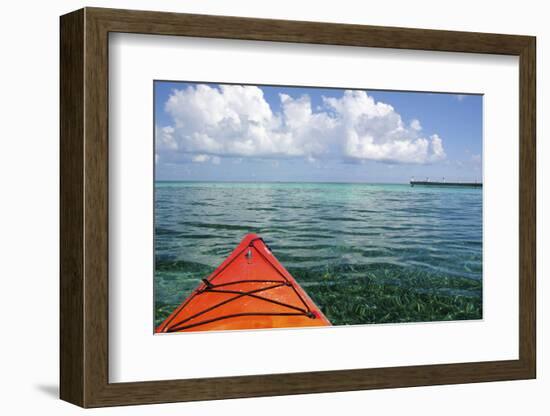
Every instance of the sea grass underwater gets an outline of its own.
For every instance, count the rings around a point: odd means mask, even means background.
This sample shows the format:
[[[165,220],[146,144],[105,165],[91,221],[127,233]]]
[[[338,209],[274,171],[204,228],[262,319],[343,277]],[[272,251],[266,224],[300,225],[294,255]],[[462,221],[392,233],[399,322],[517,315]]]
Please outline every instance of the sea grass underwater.
[[[482,319],[482,192],[477,189],[423,189],[400,185],[340,184],[294,184],[157,182],[155,188],[155,325],[159,324],[229,255],[245,234],[255,231],[269,244],[277,258],[293,276],[334,325],[465,320]]]
[[[346,270],[354,276],[358,275],[356,268],[348,267],[333,271],[318,271],[316,280],[313,271],[289,270],[327,317],[333,325],[342,325],[444,321],[482,319],[482,282],[471,278],[437,277],[421,271],[406,272],[398,267],[392,267],[365,272],[362,277],[344,278]],[[156,298],[155,325],[160,324],[191,292],[200,283],[200,279],[178,278],[186,274],[174,271],[174,267],[182,266],[188,270],[183,264],[177,262],[170,265],[170,273],[165,269],[166,265],[160,267],[155,289]],[[208,275],[215,268],[204,268],[199,265],[193,265],[196,270]]]
[[[352,325],[356,324],[422,322],[478,319],[482,318],[481,287],[478,281],[474,283],[466,279],[456,284],[468,289],[439,291],[435,287],[442,284],[447,279],[437,282],[432,279],[424,279],[425,286],[412,286],[408,284],[398,284],[394,281],[384,282],[372,276],[367,276],[362,279],[355,279],[344,283],[340,281],[333,284],[322,282],[307,291],[334,325]]]

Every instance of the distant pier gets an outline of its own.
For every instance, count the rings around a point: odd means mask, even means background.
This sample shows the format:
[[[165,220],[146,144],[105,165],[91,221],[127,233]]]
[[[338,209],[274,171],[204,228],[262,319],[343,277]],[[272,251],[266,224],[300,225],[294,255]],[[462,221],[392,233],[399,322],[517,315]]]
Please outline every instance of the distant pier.
[[[476,182],[449,182],[443,181],[445,182],[435,181],[421,181],[411,180],[410,183],[411,187],[418,186],[444,187],[461,187],[478,188],[482,188],[482,183]]]

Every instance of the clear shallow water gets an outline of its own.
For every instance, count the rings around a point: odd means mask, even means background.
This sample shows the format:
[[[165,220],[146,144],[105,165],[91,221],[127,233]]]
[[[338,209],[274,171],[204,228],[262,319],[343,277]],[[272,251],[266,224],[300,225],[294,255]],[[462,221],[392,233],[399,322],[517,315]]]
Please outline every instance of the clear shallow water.
[[[335,324],[481,318],[482,240],[482,190],[473,188],[436,188],[391,184],[248,183],[156,182],[155,187],[155,285],[156,323],[160,322],[194,289],[201,279],[216,268],[248,232],[258,233],[268,243],[279,260],[298,281]]]

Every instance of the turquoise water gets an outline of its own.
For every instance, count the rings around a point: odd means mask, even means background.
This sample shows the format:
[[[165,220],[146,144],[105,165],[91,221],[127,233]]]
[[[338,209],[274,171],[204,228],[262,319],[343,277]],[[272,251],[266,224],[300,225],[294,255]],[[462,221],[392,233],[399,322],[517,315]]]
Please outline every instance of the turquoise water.
[[[333,324],[400,322],[482,318],[482,190],[471,188],[450,188],[412,187],[402,184],[239,183],[156,182],[155,187],[155,291],[156,323],[160,323],[196,286],[200,281],[220,264],[248,232],[258,233],[268,243],[277,257],[327,315]]]

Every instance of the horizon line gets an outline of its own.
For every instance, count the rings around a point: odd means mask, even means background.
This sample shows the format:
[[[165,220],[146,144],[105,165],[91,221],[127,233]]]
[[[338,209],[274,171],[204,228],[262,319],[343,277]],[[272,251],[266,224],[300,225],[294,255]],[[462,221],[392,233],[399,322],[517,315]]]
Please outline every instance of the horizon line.
[[[178,179],[155,179],[154,182],[179,182],[202,183],[286,183],[290,184],[305,183],[332,184],[370,184],[374,185],[379,184],[409,185],[411,181],[399,182],[391,182],[375,181],[371,182],[367,181],[318,181],[304,180],[300,181],[268,180],[200,180]],[[460,181],[446,181],[451,183],[455,182],[476,184],[483,183],[480,181],[472,180]],[[432,181],[437,183],[439,181]]]

